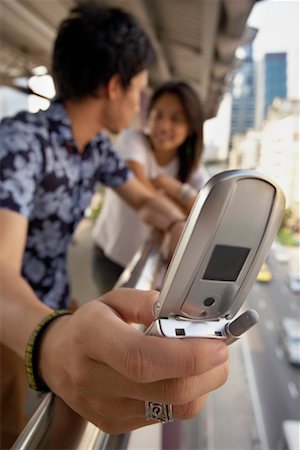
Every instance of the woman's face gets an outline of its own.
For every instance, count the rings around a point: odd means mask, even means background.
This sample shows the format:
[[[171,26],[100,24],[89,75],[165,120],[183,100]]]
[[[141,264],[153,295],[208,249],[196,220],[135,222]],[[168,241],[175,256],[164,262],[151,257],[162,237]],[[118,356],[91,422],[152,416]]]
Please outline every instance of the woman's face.
[[[180,99],[175,94],[169,93],[163,93],[155,102],[149,114],[148,121],[147,123],[149,136],[154,149],[154,151],[176,152],[180,146],[185,140],[189,133],[189,127],[185,112]]]

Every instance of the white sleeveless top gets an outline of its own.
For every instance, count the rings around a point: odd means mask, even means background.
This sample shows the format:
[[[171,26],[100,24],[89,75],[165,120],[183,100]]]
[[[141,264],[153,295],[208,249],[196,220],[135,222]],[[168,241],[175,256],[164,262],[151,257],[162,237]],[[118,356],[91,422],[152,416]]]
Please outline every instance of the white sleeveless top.
[[[142,244],[143,245],[150,233],[151,227],[142,222],[137,213],[114,192],[111,188],[107,188],[105,192],[104,202],[100,213],[93,228],[92,235],[94,241],[104,252],[107,257],[120,265],[125,267],[133,257]],[[173,159],[168,165],[160,166],[156,161],[153,152],[147,139],[143,133],[135,129],[126,129],[119,136],[116,142],[116,148],[121,157],[125,160],[130,160],[139,162],[144,168],[146,176],[150,179],[163,174],[176,178],[178,170],[178,158]],[[201,165],[192,175],[188,181],[193,187],[199,191],[208,179],[205,171]]]

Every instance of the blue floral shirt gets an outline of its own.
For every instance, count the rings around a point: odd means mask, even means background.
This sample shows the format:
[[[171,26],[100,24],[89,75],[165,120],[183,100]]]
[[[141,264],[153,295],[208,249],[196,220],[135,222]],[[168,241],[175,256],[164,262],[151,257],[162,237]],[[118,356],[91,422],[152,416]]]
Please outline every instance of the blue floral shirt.
[[[119,158],[106,134],[102,132],[95,136],[87,146],[82,154],[78,152],[72,133],[70,122],[62,103],[55,100],[47,110],[36,113],[22,112],[11,118],[4,119],[0,125],[0,166],[1,174],[0,197],[0,206],[17,212],[28,218],[28,235],[23,261],[22,273],[40,300],[55,309],[68,307],[70,293],[67,269],[67,248],[74,230],[90,202],[96,182],[100,182],[110,187],[118,187],[128,179],[131,175],[124,162]]]

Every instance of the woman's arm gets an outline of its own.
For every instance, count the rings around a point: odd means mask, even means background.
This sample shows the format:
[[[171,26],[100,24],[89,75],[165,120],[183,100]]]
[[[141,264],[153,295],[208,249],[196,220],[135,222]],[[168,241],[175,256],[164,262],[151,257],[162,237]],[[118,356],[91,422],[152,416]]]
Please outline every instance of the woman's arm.
[[[168,196],[180,205],[187,214],[189,213],[198,195],[198,191],[188,184],[180,181],[174,178],[167,175],[160,175],[152,180],[152,184],[158,189],[162,189]]]
[[[185,220],[186,216],[178,205],[170,199],[160,193],[155,189],[150,189],[143,184],[140,180],[134,177],[123,183],[120,187],[115,188],[115,192],[125,201],[136,210],[144,221],[163,231],[167,229],[172,221],[179,219]]]
[[[132,171],[137,179],[148,189],[154,192],[158,190],[171,200],[176,203],[178,208],[182,209],[185,214],[188,214],[197,195],[197,190],[192,190],[192,195],[186,196],[182,199],[182,189],[183,183],[173,177],[166,175],[162,175],[152,179],[149,176],[147,172],[150,171],[145,168],[150,164],[149,159],[149,153],[150,151],[149,144],[142,133],[134,129],[127,129],[122,132],[117,141],[116,146],[120,154],[126,162],[126,164]]]
[[[170,255],[173,254],[178,242],[184,227],[186,219],[186,215],[178,205],[166,196],[161,194],[156,190],[149,189],[135,177],[127,181],[120,187],[115,189],[116,193],[125,201],[135,209],[143,221],[162,231],[168,231],[170,236],[169,245]],[[176,226],[169,227],[171,224],[176,222]]]
[[[132,171],[135,175],[138,180],[145,186],[152,191],[159,191],[176,203],[187,215],[191,210],[198,193],[198,191],[191,186],[183,183],[173,177],[166,175],[160,175],[155,178],[151,180],[147,177],[145,170],[142,164],[136,161],[130,160],[126,160],[126,164]]]
[[[126,160],[126,165],[127,165],[129,169],[131,169],[137,179],[145,186],[149,189],[155,192],[157,191],[156,187],[152,181],[153,180],[150,180],[146,174],[144,166],[139,162],[138,161],[130,160]]]

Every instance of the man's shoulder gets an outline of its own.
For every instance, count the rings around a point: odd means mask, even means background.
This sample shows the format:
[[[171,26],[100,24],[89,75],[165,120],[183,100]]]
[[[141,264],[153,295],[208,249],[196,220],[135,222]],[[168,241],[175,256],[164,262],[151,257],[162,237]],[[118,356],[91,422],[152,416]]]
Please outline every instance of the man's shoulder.
[[[116,146],[119,152],[126,158],[133,155],[137,156],[146,153],[149,149],[149,143],[145,135],[140,129],[134,128],[128,128],[124,130],[119,136],[116,142]]]
[[[41,111],[34,113],[27,111],[21,111],[13,116],[3,118],[0,124],[1,133],[3,134],[10,133],[8,134],[15,133],[37,134],[41,133],[42,129],[45,129],[47,120],[46,121],[45,111]]]

